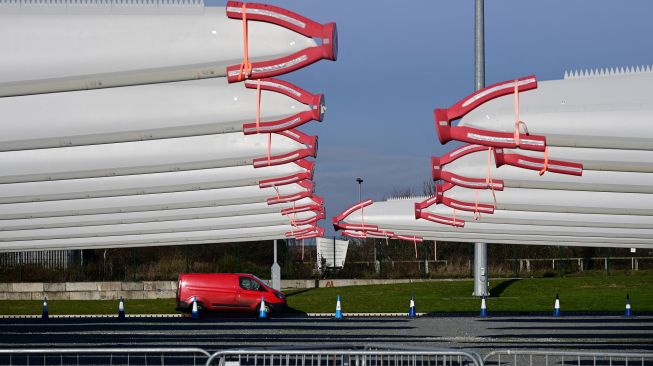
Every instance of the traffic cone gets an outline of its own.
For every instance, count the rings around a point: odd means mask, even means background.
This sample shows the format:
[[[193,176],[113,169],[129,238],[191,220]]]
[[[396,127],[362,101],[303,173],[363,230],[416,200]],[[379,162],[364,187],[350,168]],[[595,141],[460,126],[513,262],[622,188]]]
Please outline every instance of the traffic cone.
[[[343,317],[341,307],[340,295],[338,293],[337,298],[336,308],[335,315],[335,319],[342,319]]]
[[[625,316],[627,317],[631,317],[632,315],[632,313],[630,301],[629,295],[628,293],[626,299],[625,312]]]
[[[268,317],[267,311],[266,310],[266,306],[263,294],[262,296],[260,306],[260,308],[258,318],[261,319],[267,319]]]
[[[192,308],[191,317],[195,319],[199,319],[200,317],[197,304],[196,298],[194,295],[193,299]]]
[[[414,295],[411,295],[410,303],[409,307],[408,316],[410,318],[415,318],[416,316],[416,312],[414,299]]]
[[[488,314],[487,309],[486,303],[486,299],[485,295],[483,295],[481,301],[481,307],[479,316],[482,317],[487,317]]]
[[[553,316],[555,317],[559,317],[561,314],[560,305],[559,294],[556,294],[556,298],[555,300]]]
[[[122,295],[120,298],[118,309],[118,319],[123,320],[121,319],[125,319],[125,315],[124,302]]]
[[[45,320],[49,319],[49,313],[48,308],[47,295],[44,299],[42,310],[42,319]]]

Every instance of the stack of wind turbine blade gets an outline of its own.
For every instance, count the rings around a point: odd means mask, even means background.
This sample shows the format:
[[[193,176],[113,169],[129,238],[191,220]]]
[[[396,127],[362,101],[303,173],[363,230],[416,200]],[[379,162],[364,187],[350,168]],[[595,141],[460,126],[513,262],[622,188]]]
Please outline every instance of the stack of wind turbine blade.
[[[259,185],[259,187],[281,186],[305,180],[312,179],[314,163],[302,159],[292,163],[259,168],[248,165],[220,168],[213,168],[190,170],[185,170],[157,173],[57,180],[45,180],[17,183],[7,183],[0,185],[0,204],[11,203],[76,199],[150,194],[205,190]]]
[[[648,69],[635,72],[600,74],[594,76],[537,83],[534,76],[498,83],[476,92],[447,109],[436,109],[434,114],[438,136],[442,143],[454,140],[470,143],[432,160],[431,168],[436,190],[434,197],[396,199],[380,202],[364,201],[353,206],[333,218],[334,227],[353,237],[385,237],[417,242],[423,239],[516,244],[595,246],[630,248],[652,248],[653,244],[653,132],[649,122],[653,114],[653,74]]]
[[[6,230],[0,231],[0,243],[9,241],[55,239],[108,236],[149,234],[161,232],[181,232],[263,227],[271,226],[284,225],[288,223],[288,218],[279,212],[266,214],[212,218],[206,218],[164,221],[155,221],[135,223],[121,223],[117,224],[54,228],[19,230]],[[307,224],[318,218],[318,213],[310,212],[303,212],[296,215],[296,221]]]
[[[335,60],[337,56],[337,31],[333,23],[323,25],[289,11],[273,6],[250,3],[228,2],[226,7],[209,7],[198,1],[161,2],[152,0],[142,0],[137,4],[115,0],[103,1],[46,0],[38,2],[19,0],[0,3],[0,44],[4,50],[0,65],[0,96],[10,96],[200,79],[225,76],[231,81],[240,81],[239,66],[247,53],[251,62],[250,78],[264,78],[289,72],[323,59]],[[243,41],[243,10],[247,13],[247,42]]]
[[[0,252],[7,252],[29,250],[80,249],[89,249],[135,247],[171,245],[207,244],[267,240],[274,238],[283,238],[288,231],[295,230],[309,230],[315,227],[307,225],[294,228],[290,224],[280,225],[249,228],[245,227],[232,229],[191,231],[185,232],[161,232],[148,234],[122,235],[57,239],[25,240],[1,242]]]
[[[587,76],[540,82],[530,77],[494,84],[471,95],[448,109],[437,109],[435,113],[438,136],[443,143],[455,139],[471,143],[432,160],[433,180],[446,183],[436,185],[436,195],[415,204],[415,217],[424,225],[427,221],[459,227],[437,227],[432,229],[446,232],[455,231],[472,235],[479,242],[519,243],[516,234],[526,242],[547,242],[551,245],[582,245],[569,243],[576,241],[589,246],[611,246],[636,247],[640,242],[651,243],[653,223],[653,130],[648,122],[653,115],[653,74],[650,69],[623,72],[593,73]],[[408,234],[433,237],[418,227],[406,227]],[[395,231],[397,225],[381,226],[386,223],[381,218],[379,227]],[[461,120],[453,127],[452,120]]]
[[[0,3],[0,44],[7,52],[0,62],[0,117],[6,122],[0,128],[0,251],[146,246],[267,240],[289,237],[304,238],[323,235],[316,222],[324,218],[323,199],[314,195],[313,171],[318,139],[294,129],[310,121],[322,121],[326,109],[323,95],[311,93],[285,81],[271,78],[302,68],[322,59],[337,59],[337,31],[334,23],[322,24],[276,6],[228,1],[225,7],[205,7],[201,0],[184,0],[170,4],[149,0],[129,4],[119,1],[46,0],[38,2],[20,0]],[[12,36],[11,29],[25,30]]]
[[[653,128],[650,122],[653,111],[653,72],[635,72],[630,73],[603,75],[545,81],[539,82],[536,89],[520,93],[519,98],[520,120],[525,122],[530,134],[546,136],[546,146],[555,146],[600,149],[635,150],[653,150]],[[514,97],[510,94],[490,100],[480,105],[462,117],[459,124],[460,127],[469,127],[498,132],[513,132],[515,128],[514,123]],[[569,155],[566,160],[574,160],[573,155]]]
[[[47,148],[124,142],[238,132],[257,133],[279,132],[291,129],[312,120],[321,120],[324,110],[324,98],[320,95],[314,95],[289,83],[274,79],[261,80],[259,126],[256,126],[257,90],[258,82],[251,81],[244,83],[228,84],[225,78],[210,79],[70,92],[40,94],[9,98],[0,98],[0,118],[8,123],[0,125],[0,151]]]
[[[441,179],[454,184],[465,186],[465,182],[477,182],[487,180],[488,176],[495,182],[500,182],[504,189],[515,188],[526,188],[610,192],[633,193],[653,193],[653,174],[638,172],[631,172],[596,170],[588,169],[583,165],[554,160],[550,153],[546,174],[538,174],[544,166],[544,160],[540,157],[535,157],[534,153],[530,155],[522,155],[522,150],[497,149],[491,153],[485,148],[476,151],[470,150],[460,152],[465,147],[452,151],[449,155],[455,155],[455,158],[445,160],[446,156],[433,159],[433,174],[434,180]],[[488,168],[488,153],[491,164]]]
[[[40,217],[101,214],[123,212],[147,211],[210,206],[230,206],[253,203],[265,203],[269,205],[298,201],[303,198],[309,198],[313,191],[313,184],[309,181],[302,182],[281,186],[277,188],[266,188],[262,189],[257,186],[247,186],[217,189],[149,194],[130,196],[120,196],[78,199],[0,204],[0,219],[6,219]]]
[[[3,230],[21,230],[106,225],[152,222],[161,221],[177,221],[208,218],[222,218],[271,214],[281,214],[288,217],[288,212],[294,208],[302,208],[296,213],[311,212],[321,212],[321,202],[315,201],[316,197],[308,197],[289,203],[282,203],[275,205],[269,205],[264,202],[215,206],[212,202],[198,203],[190,203],[181,208],[151,209],[153,206],[141,206],[121,207],[119,211],[106,209],[105,213],[79,214],[73,211],[43,212],[39,216],[29,215],[5,215],[0,217]]]
[[[574,162],[582,164],[584,170],[623,172],[653,173],[653,151],[649,150],[630,150],[608,149],[580,148],[568,147],[547,146],[549,159],[562,160],[573,158]],[[542,152],[517,149],[496,149],[496,151],[501,153],[510,158],[520,155],[542,159]]]
[[[255,167],[290,163],[306,157],[315,155],[316,138],[304,135],[296,131],[290,130],[271,135],[272,145],[268,148],[268,136],[263,134],[244,136],[240,133],[195,136],[142,141],[69,147],[0,152],[0,183],[9,183],[110,176],[168,172],[173,171],[254,165]]]
[[[653,195],[647,194],[563,190],[545,189],[512,188],[501,191],[480,190],[476,191],[462,187],[455,186],[443,192],[444,196],[460,202],[469,203],[471,212],[476,201],[480,205],[494,205],[496,210],[555,212],[598,214],[637,215],[653,215]],[[496,195],[496,205],[493,204]]]
[[[478,221],[467,221],[464,228],[458,228],[445,225],[435,225],[425,220],[414,220],[413,213],[414,198],[409,199],[396,199],[372,203],[364,207],[364,212],[359,209],[346,211],[335,219],[334,225],[338,228],[347,227],[347,230],[359,231],[363,236],[366,231],[382,232],[387,231],[392,232],[394,236],[418,236],[424,239],[469,242],[477,242],[481,239],[488,243],[501,243],[547,245],[598,246],[632,248],[630,247],[653,248],[653,243],[648,239],[653,233],[653,216],[621,217],[622,222],[611,225],[611,220],[618,216],[596,215],[591,216],[575,214],[567,214],[564,218],[577,221],[563,225],[554,221],[546,222],[530,221],[501,223]],[[530,212],[525,215],[532,218],[544,218],[548,215],[550,219],[560,220],[559,213],[540,213]],[[435,212],[440,215],[443,211],[439,206]],[[603,224],[604,226],[591,226],[591,224]],[[365,229],[355,230],[365,224]]]

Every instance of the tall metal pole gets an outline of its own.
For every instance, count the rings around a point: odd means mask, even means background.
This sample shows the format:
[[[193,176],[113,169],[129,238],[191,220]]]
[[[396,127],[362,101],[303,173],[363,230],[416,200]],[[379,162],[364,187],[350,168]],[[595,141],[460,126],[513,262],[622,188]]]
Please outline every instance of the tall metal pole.
[[[485,87],[485,66],[484,43],[484,0],[475,0],[475,91]]]
[[[277,256],[277,241],[275,238],[273,241],[273,264],[271,268],[271,284],[273,289],[277,290],[281,290],[281,278],[280,267],[278,263]]]
[[[334,235],[333,240],[333,268],[332,272],[333,280],[337,279],[336,278],[336,238]]]
[[[484,0],[475,0],[475,71],[475,91],[485,87],[485,65],[484,42]],[[488,295],[487,284],[487,243],[475,243],[474,252],[474,296],[479,296]]]

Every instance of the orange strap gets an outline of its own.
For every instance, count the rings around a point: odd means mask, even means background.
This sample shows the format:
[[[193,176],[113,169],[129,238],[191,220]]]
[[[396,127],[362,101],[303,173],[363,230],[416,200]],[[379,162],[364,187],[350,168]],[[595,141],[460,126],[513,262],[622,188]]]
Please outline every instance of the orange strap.
[[[494,208],[496,208],[497,203],[496,199],[496,195],[494,190],[493,183],[491,176],[491,157],[493,149],[492,147],[488,147],[488,171],[486,179],[486,183],[491,191],[493,196],[494,204]]]
[[[548,146],[546,146],[544,152],[544,161],[542,169],[539,171],[539,175],[542,176],[548,169]]]
[[[271,153],[272,133],[269,133],[268,136],[268,147],[267,152],[268,166],[272,165],[271,164]]]
[[[291,234],[294,238],[295,234],[294,229],[297,227],[296,222],[295,202],[296,201],[293,201],[293,210],[292,217],[289,215],[291,227]],[[278,195],[278,189],[277,191],[277,197]]]
[[[260,131],[260,116],[261,96],[261,81],[259,78],[257,81],[256,107],[256,130],[258,134]]]
[[[365,207],[361,206],[361,221],[363,229],[365,227],[364,214],[364,208]]]
[[[242,3],[242,21],[243,43],[243,48],[244,52],[243,56],[243,63],[241,63],[239,72],[238,81],[242,81],[244,75],[245,80],[251,75],[252,67],[249,61],[248,48],[248,35],[247,14],[246,3]]]
[[[453,212],[453,222],[454,226],[455,226],[457,222],[456,215],[456,210],[454,207]]]
[[[475,220],[477,221],[478,220],[481,218],[481,215],[479,211],[478,210],[478,197],[479,195],[478,190],[475,190],[476,198],[475,204],[474,219]]]
[[[304,239],[302,239],[301,242],[301,258],[303,262],[304,259]]]
[[[527,126],[524,122],[519,120],[519,97],[518,84],[518,80],[515,80],[514,89],[514,138],[516,146],[519,147],[520,145],[520,128],[524,128],[524,132],[527,136],[529,134]]]
[[[417,247],[417,242],[416,238],[413,238],[414,244],[415,256],[416,260],[418,258]]]

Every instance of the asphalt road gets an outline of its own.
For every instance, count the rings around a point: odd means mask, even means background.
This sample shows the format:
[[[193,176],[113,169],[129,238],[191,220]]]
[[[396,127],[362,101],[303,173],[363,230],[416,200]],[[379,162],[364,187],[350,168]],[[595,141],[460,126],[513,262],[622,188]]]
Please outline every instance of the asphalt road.
[[[340,321],[328,318],[311,318],[298,316],[260,320],[248,318],[215,318],[194,320],[189,318],[129,318],[123,322],[113,319],[52,319],[45,321],[38,319],[0,319],[0,348],[111,347],[199,347],[211,352],[223,349],[246,347],[321,347],[327,345],[338,345],[344,348],[374,344],[409,345],[432,347],[465,348],[484,354],[497,349],[578,350],[625,351],[653,351],[653,316],[626,318],[615,316],[565,316],[558,318],[547,316],[494,316],[484,319],[472,316],[405,318],[348,318]]]

